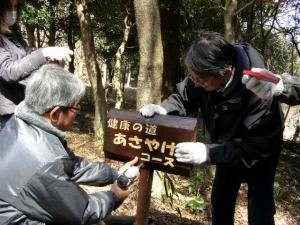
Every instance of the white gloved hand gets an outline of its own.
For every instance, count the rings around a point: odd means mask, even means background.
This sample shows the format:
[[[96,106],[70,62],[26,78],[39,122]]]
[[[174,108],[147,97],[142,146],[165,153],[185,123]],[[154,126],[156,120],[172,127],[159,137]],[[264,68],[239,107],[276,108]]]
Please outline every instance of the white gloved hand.
[[[157,114],[166,115],[167,113],[166,109],[165,109],[162,107],[158,105],[154,104],[147,104],[145,105],[139,110],[142,115],[146,117],[150,117],[154,115],[155,113]]]
[[[55,60],[62,62],[60,61],[69,62],[71,61],[71,59],[70,55],[73,55],[73,51],[65,47],[46,47],[41,49],[42,53],[44,56],[46,58],[52,61],[56,61]]]
[[[179,162],[195,164],[197,164],[199,165],[207,161],[207,150],[205,144],[198,142],[183,142],[176,145],[175,156],[176,160]]]
[[[273,97],[273,96],[277,96],[281,94],[283,92],[284,88],[282,80],[280,76],[275,74],[280,80],[277,84],[271,82],[255,79],[257,78],[247,75],[243,75],[242,79],[242,83],[245,84],[246,88],[253,92],[255,94],[259,97],[263,99],[269,99]],[[257,72],[259,72],[268,71],[268,70],[260,68],[253,68],[250,70]]]

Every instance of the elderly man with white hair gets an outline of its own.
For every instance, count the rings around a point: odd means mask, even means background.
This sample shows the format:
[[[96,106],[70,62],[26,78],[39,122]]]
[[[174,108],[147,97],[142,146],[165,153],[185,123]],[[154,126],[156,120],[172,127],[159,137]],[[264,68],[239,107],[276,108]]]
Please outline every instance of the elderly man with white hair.
[[[124,190],[118,187],[116,180],[119,172],[105,163],[100,162],[92,163],[77,156],[68,148],[63,131],[67,130],[72,124],[80,108],[80,100],[85,92],[85,85],[82,80],[55,64],[50,64],[42,67],[33,75],[27,86],[25,94],[25,100],[18,105],[14,114],[0,133],[0,224],[87,224],[97,223],[107,216],[121,202],[130,194],[131,188]],[[78,184],[101,186],[113,183],[111,190],[87,194]],[[139,160],[135,159],[125,164],[121,169],[123,170],[132,166]]]

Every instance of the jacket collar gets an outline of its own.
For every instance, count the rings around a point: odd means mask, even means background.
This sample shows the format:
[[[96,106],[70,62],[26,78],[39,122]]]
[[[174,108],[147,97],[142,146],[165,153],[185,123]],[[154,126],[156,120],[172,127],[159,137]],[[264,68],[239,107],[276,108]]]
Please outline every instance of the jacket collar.
[[[24,101],[23,101],[16,107],[15,112],[15,116],[27,122],[28,123],[36,126],[43,130],[56,136],[63,142],[65,137],[65,133],[59,130],[53,126],[42,116],[38,114],[31,109],[26,105]]]
[[[246,52],[244,50],[240,45],[234,45],[235,50],[237,54],[236,61],[236,62],[232,76],[232,79],[226,84],[226,88],[223,88],[223,89],[216,92],[218,96],[222,96],[223,98],[228,99],[228,97],[233,98],[237,95],[238,97],[240,90],[241,92],[243,88],[241,81],[243,74],[243,70],[245,69],[249,69],[250,67],[250,62]]]

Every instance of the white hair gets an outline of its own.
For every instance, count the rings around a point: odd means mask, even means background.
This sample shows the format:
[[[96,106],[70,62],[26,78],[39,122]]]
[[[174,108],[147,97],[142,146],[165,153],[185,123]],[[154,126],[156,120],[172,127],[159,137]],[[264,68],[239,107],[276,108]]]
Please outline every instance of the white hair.
[[[75,75],[69,72],[58,65],[54,64],[46,64],[38,70],[33,73],[26,87],[25,94],[25,104],[30,108],[37,113],[41,115],[53,108],[55,106],[60,106],[69,107],[73,105],[83,97],[85,93],[85,86],[84,82]]]

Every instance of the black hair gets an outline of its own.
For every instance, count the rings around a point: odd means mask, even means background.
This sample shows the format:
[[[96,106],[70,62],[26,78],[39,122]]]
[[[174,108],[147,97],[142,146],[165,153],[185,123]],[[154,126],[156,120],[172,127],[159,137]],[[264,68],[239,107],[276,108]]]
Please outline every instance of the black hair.
[[[226,41],[219,33],[211,31],[201,31],[198,36],[191,44],[188,48],[185,54],[184,61],[185,65],[196,73],[196,74],[223,75],[227,68],[235,64],[236,58],[236,53],[233,45]]]

